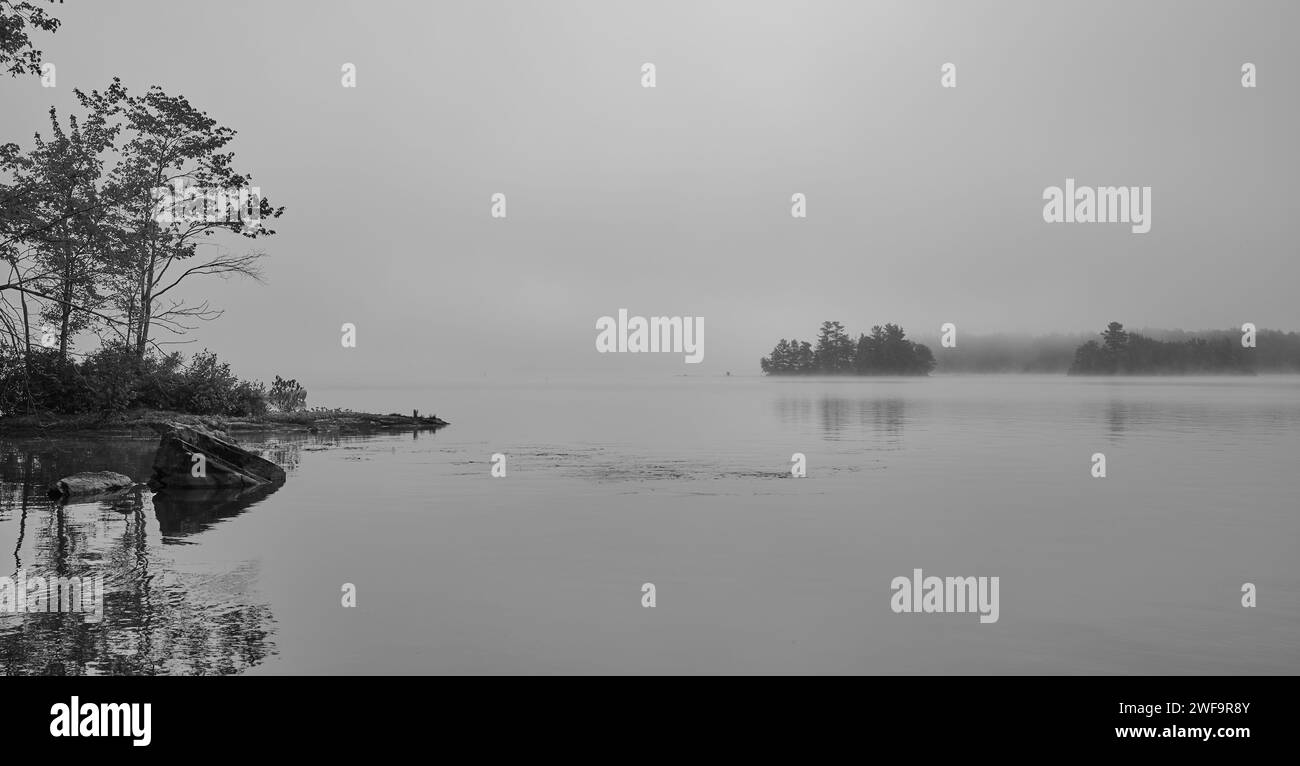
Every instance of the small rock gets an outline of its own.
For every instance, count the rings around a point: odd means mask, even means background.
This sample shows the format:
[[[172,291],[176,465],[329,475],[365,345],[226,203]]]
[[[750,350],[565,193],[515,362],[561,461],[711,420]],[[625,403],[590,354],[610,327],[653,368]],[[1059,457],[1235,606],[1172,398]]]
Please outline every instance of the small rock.
[[[76,497],[114,492],[133,486],[134,482],[127,476],[119,473],[104,471],[98,472],[82,472],[66,477],[51,485],[49,489],[49,496],[53,498],[66,497]]]

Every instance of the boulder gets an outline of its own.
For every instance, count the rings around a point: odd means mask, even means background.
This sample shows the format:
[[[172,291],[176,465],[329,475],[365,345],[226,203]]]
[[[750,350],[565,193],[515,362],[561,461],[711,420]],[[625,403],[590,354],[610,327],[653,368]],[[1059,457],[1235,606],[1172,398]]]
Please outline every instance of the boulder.
[[[63,478],[49,487],[49,495],[53,498],[80,497],[114,492],[131,487],[135,484],[128,476],[118,473],[106,471],[82,472]]]
[[[170,489],[202,489],[243,488],[283,483],[286,477],[284,470],[274,463],[238,446],[225,434],[199,426],[176,423],[155,424],[155,430],[161,434],[160,444],[156,453],[149,485],[153,490]]]

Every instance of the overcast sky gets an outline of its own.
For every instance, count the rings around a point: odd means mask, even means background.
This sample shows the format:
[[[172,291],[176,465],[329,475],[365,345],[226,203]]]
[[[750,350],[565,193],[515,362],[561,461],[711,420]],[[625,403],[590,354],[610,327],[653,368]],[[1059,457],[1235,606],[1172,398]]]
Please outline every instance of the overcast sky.
[[[268,284],[213,280],[189,291],[228,310],[194,336],[247,377],[285,375],[315,386],[409,384],[487,375],[753,373],[777,337],[812,337],[822,319],[839,319],[853,332],[893,320],[914,334],[934,334],[945,321],[968,333],[1093,331],[1115,318],[1133,327],[1227,328],[1249,320],[1260,326],[1300,330],[1300,263],[1296,248],[1300,65],[1297,3],[1091,2],[554,2],[71,0],[53,9],[65,26],[38,43],[57,68],[57,88],[44,90],[36,77],[0,80],[0,139],[29,147],[49,105],[70,106],[73,87],[103,89],[115,75],[137,94],[158,83],[237,131],[235,166],[287,211],[266,243]],[[705,363],[686,366],[680,355],[596,354],[595,320],[621,308],[636,314],[705,317]],[[1152,231],[1138,236],[1123,225],[1044,224],[1042,190],[1069,177],[1086,186],[1152,186]],[[508,219],[489,217],[494,192],[508,195]],[[340,347],[343,322],[358,326],[358,349]],[[1258,66],[1258,88],[1241,88],[1242,63]],[[955,90],[938,84],[944,62],[958,66]],[[792,219],[790,197],[807,195],[808,218]],[[343,63],[356,64],[358,88],[340,87]],[[657,88],[640,87],[642,63],[657,67]]]

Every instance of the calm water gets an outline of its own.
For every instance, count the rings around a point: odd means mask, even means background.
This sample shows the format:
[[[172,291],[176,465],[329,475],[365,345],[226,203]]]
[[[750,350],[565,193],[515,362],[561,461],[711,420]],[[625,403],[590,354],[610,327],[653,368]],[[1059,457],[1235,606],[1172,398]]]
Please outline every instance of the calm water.
[[[1079,380],[1062,377],[969,377],[920,380],[782,380],[684,377],[634,383],[476,383],[419,390],[312,391],[312,403],[367,409],[436,412],[454,424],[435,434],[400,433],[360,439],[281,435],[268,449],[289,469],[289,482],[269,496],[157,502],[146,492],[124,500],[55,506],[42,495],[45,483],[75,471],[109,469],[147,478],[155,440],[0,440],[0,573],[105,574],[105,615],[96,623],[75,615],[0,616],[0,659],[6,673],[1181,673],[1300,673],[1300,513],[1300,378]],[[890,581],[916,568],[938,576],[1000,576],[1000,620],[985,626],[972,614],[893,614]],[[794,452],[807,455],[808,478],[788,478]],[[1108,478],[1090,478],[1092,453],[1106,454]],[[491,478],[491,454],[507,454],[507,478]],[[1240,606],[1243,582],[1258,586],[1258,608]],[[342,583],[356,584],[357,609],[340,606]],[[641,608],[641,584],[657,587],[657,607]]]

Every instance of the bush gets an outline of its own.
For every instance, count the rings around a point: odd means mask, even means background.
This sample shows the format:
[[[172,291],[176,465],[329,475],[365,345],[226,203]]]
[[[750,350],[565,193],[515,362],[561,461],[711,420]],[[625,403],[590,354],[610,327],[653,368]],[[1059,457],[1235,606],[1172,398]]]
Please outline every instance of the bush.
[[[74,412],[92,411],[106,417],[117,414],[135,405],[138,399],[141,380],[141,362],[122,344],[114,344],[104,348],[86,358],[80,365],[72,365],[67,368],[77,374],[81,390],[76,392],[68,392],[72,397],[63,403]]]
[[[307,391],[295,380],[285,380],[277,375],[267,398],[271,405],[275,406],[279,411],[288,413],[297,411],[306,408]]]
[[[93,407],[91,389],[82,382],[79,372],[72,366],[60,367],[57,351],[33,346],[31,354],[30,380],[27,375],[27,365],[21,351],[7,351],[5,360],[0,366],[3,376],[0,380],[0,410],[7,412],[27,411],[30,405],[39,410],[69,413],[90,411]]]
[[[231,407],[226,413],[228,416],[259,417],[266,414],[268,410],[267,392],[263,383],[257,382],[241,381],[236,386],[233,393],[233,401]]]
[[[229,364],[220,362],[214,353],[205,350],[192,358],[184,374],[183,398],[185,411],[190,413],[216,415],[224,414],[235,405],[235,388],[239,381],[230,371]]]
[[[147,356],[141,369],[135,406],[160,410],[178,410],[186,408],[185,391],[187,386],[184,368],[184,359],[178,351],[162,356],[151,354]]]
[[[32,349],[30,381],[22,351],[0,347],[0,412],[11,414],[27,412],[30,404],[36,411],[69,414],[93,413],[108,418],[134,408],[180,411],[193,414],[253,417],[264,415],[269,407],[266,387],[260,382],[240,381],[215,354],[206,350],[192,357],[187,365],[179,353],[162,355],[150,354],[140,360],[126,344],[112,342],[78,362],[60,365],[56,352],[42,348]],[[276,380],[286,387],[285,400],[300,407],[305,404],[306,392],[293,381]]]

